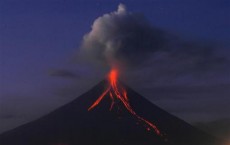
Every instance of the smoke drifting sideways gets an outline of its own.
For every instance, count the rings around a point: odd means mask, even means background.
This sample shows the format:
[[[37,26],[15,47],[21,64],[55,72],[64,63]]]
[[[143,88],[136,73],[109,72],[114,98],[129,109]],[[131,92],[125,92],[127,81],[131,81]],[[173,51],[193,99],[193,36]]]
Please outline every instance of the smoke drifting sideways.
[[[147,20],[140,14],[135,14],[127,12],[125,5],[120,4],[117,11],[107,14],[103,15],[95,20],[92,26],[92,30],[84,36],[83,41],[81,48],[81,56],[83,56],[90,60],[92,60],[97,63],[109,66],[114,66],[130,65],[134,64],[136,65],[141,64],[145,58],[148,58],[150,52],[155,52],[159,50],[164,48],[164,44],[168,41],[164,37],[164,32],[156,28],[153,28]]]
[[[200,42],[185,40],[175,35],[151,25],[149,21],[141,14],[128,12],[124,4],[119,4],[117,11],[109,13],[97,18],[93,23],[91,31],[84,36],[78,57],[85,62],[89,62],[97,66],[103,66],[99,69],[117,67],[122,69],[126,68],[126,73],[138,71],[142,74],[151,73],[151,76],[162,74],[173,77],[190,73],[195,74],[202,72],[206,77],[205,72],[215,71],[228,72],[226,69],[229,61],[221,52],[220,46],[216,46],[205,42]],[[168,71],[171,74],[167,74]]]

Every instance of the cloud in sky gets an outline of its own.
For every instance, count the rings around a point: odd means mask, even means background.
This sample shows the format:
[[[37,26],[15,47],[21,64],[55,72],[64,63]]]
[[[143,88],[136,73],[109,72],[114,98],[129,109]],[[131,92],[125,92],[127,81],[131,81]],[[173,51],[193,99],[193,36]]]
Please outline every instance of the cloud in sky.
[[[110,67],[116,65],[128,68],[132,66],[143,68],[146,65],[153,67],[156,71],[163,69],[164,72],[181,73],[185,73],[207,71],[214,69],[221,69],[226,66],[227,58],[218,53],[219,46],[214,46],[208,42],[197,42],[184,40],[178,36],[174,35],[167,31],[152,26],[144,16],[140,14],[128,12],[126,8],[122,3],[118,7],[117,11],[109,13],[97,18],[93,23],[91,31],[85,35],[82,42],[80,55],[83,59],[88,60],[95,64],[103,64]]]
[[[89,33],[84,36],[81,48],[81,55],[83,55],[87,58],[91,59],[99,63],[103,63],[110,66],[117,65],[121,63],[126,63],[130,64],[134,63],[138,64],[144,60],[144,58],[148,57],[150,52],[155,52],[159,50],[163,50],[163,48],[167,40],[165,36],[164,32],[156,28],[152,27],[145,17],[139,14],[135,14],[127,12],[126,7],[122,4],[120,4],[117,11],[108,14],[104,14],[103,16],[97,18],[92,25],[92,29]]]
[[[68,70],[62,69],[52,69],[48,71],[48,75],[51,76],[57,77],[70,78],[75,78],[78,76],[73,72]]]

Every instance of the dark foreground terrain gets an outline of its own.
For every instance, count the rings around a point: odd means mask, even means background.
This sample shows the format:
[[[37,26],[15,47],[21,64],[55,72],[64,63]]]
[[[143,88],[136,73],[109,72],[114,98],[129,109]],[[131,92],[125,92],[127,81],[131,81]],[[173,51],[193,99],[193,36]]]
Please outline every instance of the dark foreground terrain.
[[[183,121],[161,109],[150,102],[135,92],[131,88],[126,87],[131,106],[136,113],[157,125],[157,126],[164,135],[160,136],[156,135],[154,131],[147,131],[145,127],[142,123],[138,122],[136,118],[132,115],[121,105],[116,105],[113,110],[109,110],[111,101],[108,95],[95,109],[89,111],[86,109],[99,97],[104,90],[107,83],[107,81],[103,81],[87,92],[68,104],[63,106],[62,107],[39,119],[4,133],[0,135],[0,145],[222,145],[219,140],[197,129]]]

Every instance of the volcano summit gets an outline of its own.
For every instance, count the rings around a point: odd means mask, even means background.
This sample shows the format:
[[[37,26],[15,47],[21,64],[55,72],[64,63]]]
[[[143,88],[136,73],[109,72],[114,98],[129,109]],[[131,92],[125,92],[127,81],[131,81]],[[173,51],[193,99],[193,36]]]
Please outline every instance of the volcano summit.
[[[4,133],[0,135],[0,144],[3,145],[220,145],[220,141],[213,137],[203,132],[198,130],[185,122],[170,114],[156,106],[128,87],[124,85],[117,80],[117,74],[116,70],[112,70],[107,79],[101,82],[90,90],[73,101],[64,106],[39,119]]]

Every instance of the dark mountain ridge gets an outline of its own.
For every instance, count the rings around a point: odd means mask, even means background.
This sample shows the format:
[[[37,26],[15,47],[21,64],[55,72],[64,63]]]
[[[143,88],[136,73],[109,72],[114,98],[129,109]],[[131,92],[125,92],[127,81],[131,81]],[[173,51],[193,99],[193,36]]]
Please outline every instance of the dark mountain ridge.
[[[142,124],[121,105],[117,101],[117,105],[111,110],[109,110],[111,101],[109,96],[105,96],[101,103],[89,112],[88,109],[93,102],[99,97],[109,83],[106,80],[101,82],[90,90],[74,100],[37,120],[31,122],[4,133],[0,135],[0,145],[221,145],[220,141],[214,137],[207,134],[195,128],[187,123],[159,108],[128,87],[122,84],[126,88],[130,103],[134,111],[141,116],[154,123],[159,129],[162,132],[163,136],[158,136],[154,131],[147,131],[143,124]]]

